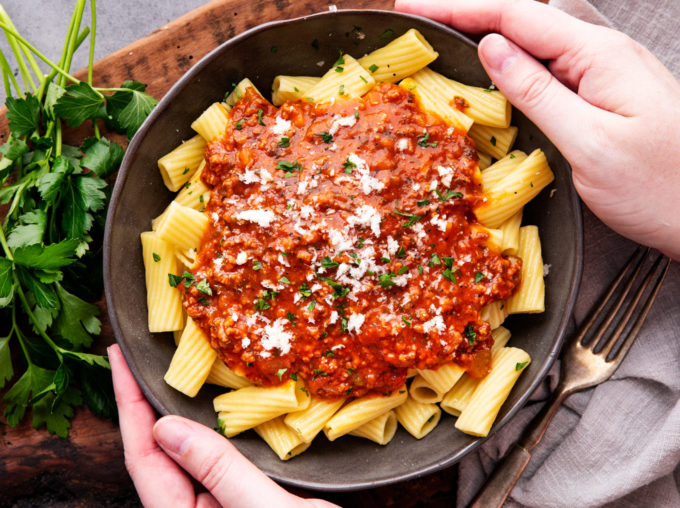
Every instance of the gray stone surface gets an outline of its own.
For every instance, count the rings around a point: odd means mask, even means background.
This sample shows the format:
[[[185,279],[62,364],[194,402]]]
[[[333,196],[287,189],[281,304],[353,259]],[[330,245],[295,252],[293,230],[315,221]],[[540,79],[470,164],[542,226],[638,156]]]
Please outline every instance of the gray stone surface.
[[[178,17],[207,2],[203,0],[99,0],[97,4],[97,29],[95,51],[95,60],[101,58],[118,49],[142,37]],[[75,4],[75,0],[5,0],[2,4],[21,34],[51,60],[58,61]],[[72,69],[77,70],[87,65],[89,47],[86,41],[74,56]],[[0,35],[0,48],[10,63],[20,84],[22,84],[13,56],[4,36]],[[87,4],[82,27],[90,25],[90,8]],[[0,105],[5,103],[5,92],[0,83]]]

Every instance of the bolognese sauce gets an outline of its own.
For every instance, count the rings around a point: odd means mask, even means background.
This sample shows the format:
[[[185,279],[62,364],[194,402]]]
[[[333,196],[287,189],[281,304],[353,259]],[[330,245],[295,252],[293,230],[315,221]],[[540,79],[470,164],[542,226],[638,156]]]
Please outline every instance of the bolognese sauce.
[[[323,398],[388,394],[404,384],[408,368],[431,369],[453,360],[477,378],[488,372],[492,339],[489,324],[479,318],[483,306],[511,295],[519,282],[521,260],[503,256],[488,245],[488,233],[477,223],[473,211],[483,200],[475,148],[466,134],[421,109],[412,93],[394,84],[379,84],[361,98],[341,98],[331,103],[287,102],[277,109],[250,88],[232,110],[230,124],[222,137],[208,143],[202,180],[212,190],[206,212],[211,221],[199,248],[193,274],[197,283],[185,290],[184,303],[187,311],[209,338],[210,343],[227,365],[260,386],[271,386],[299,376],[313,395]]]

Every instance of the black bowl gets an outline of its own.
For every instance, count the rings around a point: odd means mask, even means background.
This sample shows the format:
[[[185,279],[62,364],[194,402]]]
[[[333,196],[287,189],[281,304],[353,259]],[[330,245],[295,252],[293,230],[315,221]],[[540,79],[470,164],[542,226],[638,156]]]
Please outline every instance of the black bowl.
[[[418,17],[386,11],[346,10],[263,24],[222,44],[193,67],[167,93],[132,140],[119,173],[108,214],[105,240],[104,273],[108,310],[116,338],[144,394],[160,414],[179,414],[212,427],[217,420],[210,401],[223,390],[206,385],[194,400],[168,387],[162,379],[175,349],[171,335],[148,333],[144,274],[139,234],[151,227],[151,219],[159,215],[174,196],[164,187],[155,162],[181,142],[194,135],[189,124],[236,82],[248,76],[261,91],[267,93],[276,74],[320,75],[324,69],[316,64],[323,59],[327,66],[337,58],[339,48],[357,58],[387,43],[380,35],[390,28],[398,35],[412,27],[417,28],[441,55],[430,67],[448,76],[472,85],[487,86],[491,83],[477,57],[476,44],[446,26]],[[580,277],[582,257],[582,221],[578,201],[570,180],[570,167],[546,137],[522,115],[515,111],[513,121],[520,133],[515,146],[526,151],[542,147],[556,176],[553,198],[547,189],[525,209],[525,224],[538,224],[542,238],[544,262],[552,266],[546,281],[546,312],[539,315],[513,316],[506,325],[514,333],[510,343],[528,351],[534,361],[521,377],[501,411],[492,432],[507,422],[527,400],[558,354],[571,313]],[[427,474],[453,464],[483,441],[456,431],[452,417],[445,415],[437,428],[422,440],[415,440],[401,428],[391,443],[384,447],[348,435],[331,444],[321,434],[308,451],[288,462],[281,462],[252,430],[231,439],[240,451],[274,479],[300,487],[325,490],[349,490],[379,486]],[[352,28],[360,27],[365,37],[357,38]]]

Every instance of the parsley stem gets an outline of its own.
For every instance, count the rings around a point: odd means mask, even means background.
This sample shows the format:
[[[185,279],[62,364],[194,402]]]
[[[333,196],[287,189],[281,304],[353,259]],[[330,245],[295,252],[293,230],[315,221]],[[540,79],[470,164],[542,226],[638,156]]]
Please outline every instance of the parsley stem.
[[[95,46],[96,24],[96,4],[95,0],[90,0],[91,14],[91,20],[90,43],[89,51],[88,70],[88,84],[92,87],[93,79],[93,74],[94,54]],[[97,125],[95,120],[95,130]]]
[[[61,350],[50,338],[42,327],[33,313],[27,300],[17,276],[16,271],[13,275],[17,292],[20,298],[25,311],[33,325],[40,335],[55,352],[60,362],[63,362],[63,356]]]
[[[75,51],[76,40],[79,32],[86,0],[77,0],[69,30],[66,57],[62,67],[67,72],[69,72],[72,62],[73,55]],[[63,75],[60,79],[60,83],[63,87],[65,83],[65,79]]]
[[[33,365],[31,360],[30,355],[25,345],[21,331],[17,324],[16,319],[16,305],[12,304],[12,329],[15,333],[26,360],[29,365]]]
[[[0,244],[2,247],[5,253],[7,258],[11,261],[13,261],[13,256],[11,251],[7,243],[6,238],[4,233],[4,229],[0,226]]]
[[[36,90],[36,86],[30,74],[20,46],[17,44],[17,40],[21,41],[23,39],[17,32],[11,20],[1,4],[0,6],[0,26],[4,30],[6,38],[15,56],[17,64],[26,88],[30,88],[35,94]]]
[[[12,96],[10,85],[10,80],[15,89],[18,96],[23,98],[23,93],[17,82],[5,57],[4,53],[0,52],[0,67],[2,70],[3,80],[7,98]]]
[[[67,72],[58,66],[44,55],[25,39],[22,37],[15,31],[8,27],[6,23],[0,21],[0,26],[6,33],[9,32],[12,36],[18,40],[43,61],[58,73],[74,83],[78,85],[81,81],[72,76]]]

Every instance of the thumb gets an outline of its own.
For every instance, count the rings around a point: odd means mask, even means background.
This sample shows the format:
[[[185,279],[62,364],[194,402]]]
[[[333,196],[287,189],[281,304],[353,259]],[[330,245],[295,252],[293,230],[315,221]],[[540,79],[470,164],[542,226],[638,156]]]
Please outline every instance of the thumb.
[[[495,84],[514,106],[521,111],[544,132],[563,153],[572,153],[574,140],[582,135],[583,121],[599,114],[598,110],[570,90],[560,82],[539,62],[511,41],[499,34],[490,34],[483,38],[479,45],[479,57],[489,76]]]
[[[208,489],[221,505],[232,508],[247,507],[274,506],[278,508],[299,507],[304,505],[308,502],[289,493],[275,483],[246,458],[227,440],[214,431],[200,424],[178,416],[165,416],[157,422],[153,430],[154,437],[163,450],[185,470]],[[310,501],[311,505],[321,508],[335,506],[318,500]]]

